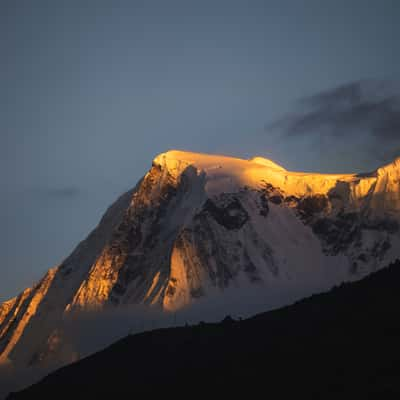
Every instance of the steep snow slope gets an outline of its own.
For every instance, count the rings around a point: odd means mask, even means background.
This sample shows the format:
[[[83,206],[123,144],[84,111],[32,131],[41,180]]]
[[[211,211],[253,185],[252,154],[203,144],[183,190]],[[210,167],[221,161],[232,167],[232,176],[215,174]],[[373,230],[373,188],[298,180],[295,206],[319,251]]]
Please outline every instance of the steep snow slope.
[[[98,226],[61,265],[53,269],[34,287],[0,306],[0,360],[8,358],[23,365],[41,363],[58,352],[65,341],[61,327],[63,318],[83,310],[104,310],[131,304],[142,304],[169,311],[185,310],[218,296],[229,296],[226,309],[245,301],[243,294],[251,292],[258,298],[258,306],[266,309],[286,304],[302,296],[328,289],[338,282],[358,279],[400,257],[400,159],[369,174],[319,174],[288,171],[271,161],[260,157],[245,160],[222,156],[176,151],[170,151],[155,157],[150,170],[133,190],[123,195],[107,212]]]

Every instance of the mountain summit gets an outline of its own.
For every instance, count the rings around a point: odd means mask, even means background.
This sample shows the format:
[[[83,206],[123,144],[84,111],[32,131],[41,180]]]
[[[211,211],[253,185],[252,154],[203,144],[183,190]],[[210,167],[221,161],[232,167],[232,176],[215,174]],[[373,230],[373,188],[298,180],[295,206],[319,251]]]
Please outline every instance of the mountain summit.
[[[246,309],[248,314],[287,304],[298,298],[326,290],[340,282],[359,279],[400,257],[400,159],[371,173],[365,174],[323,174],[288,171],[274,162],[259,156],[248,160],[216,155],[200,154],[173,150],[159,155],[153,160],[151,168],[132,190],[122,195],[107,211],[96,228],[60,265],[50,270],[40,282],[0,306],[0,360],[11,360],[21,365],[40,364],[63,347],[62,319],[66,316],[88,310],[114,310],[130,304],[138,304],[166,311],[188,310],[216,296],[226,296],[225,311],[231,313],[252,294],[253,309]]]

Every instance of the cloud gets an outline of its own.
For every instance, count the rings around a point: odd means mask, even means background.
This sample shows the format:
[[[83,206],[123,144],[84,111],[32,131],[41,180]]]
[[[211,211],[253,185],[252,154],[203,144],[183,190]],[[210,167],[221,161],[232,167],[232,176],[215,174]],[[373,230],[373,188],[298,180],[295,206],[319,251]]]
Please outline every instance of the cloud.
[[[67,187],[49,188],[45,189],[45,195],[48,197],[64,199],[65,198],[71,198],[78,197],[81,193],[81,189],[76,186],[65,186]]]
[[[267,126],[267,129],[278,132],[285,137],[302,137],[332,139],[345,139],[346,144],[356,141],[363,143],[363,150],[370,154],[375,154],[376,158],[383,159],[389,159],[399,155],[400,145],[400,91],[396,89],[394,84],[385,81],[363,80],[340,86],[299,100],[297,110],[289,114]]]

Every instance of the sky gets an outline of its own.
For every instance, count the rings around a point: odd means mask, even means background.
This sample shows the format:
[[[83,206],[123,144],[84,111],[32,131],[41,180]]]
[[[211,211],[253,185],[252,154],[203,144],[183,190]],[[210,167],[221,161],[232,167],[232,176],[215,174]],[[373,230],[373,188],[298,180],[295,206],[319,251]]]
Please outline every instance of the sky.
[[[288,169],[329,172],[355,172],[370,171],[400,155],[400,104],[399,95],[400,47],[400,3],[396,0],[273,1],[247,0],[158,1],[82,0],[1,0],[0,9],[0,301],[11,297],[40,278],[48,268],[60,263],[96,225],[107,207],[123,192],[133,187],[149,168],[155,155],[170,148],[224,154],[247,158],[257,155],[272,159]]]

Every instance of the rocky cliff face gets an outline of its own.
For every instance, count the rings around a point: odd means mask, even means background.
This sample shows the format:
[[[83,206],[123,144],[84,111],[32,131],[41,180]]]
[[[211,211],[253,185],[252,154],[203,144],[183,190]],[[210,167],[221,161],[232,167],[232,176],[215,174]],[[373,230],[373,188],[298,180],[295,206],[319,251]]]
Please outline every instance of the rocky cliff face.
[[[50,270],[38,284],[0,306],[0,360],[10,359],[25,365],[38,364],[58,349],[63,336],[59,328],[64,315],[90,309],[111,309],[128,304],[142,304],[173,312],[192,305],[214,293],[234,288],[253,287],[265,292],[274,291],[281,293],[277,305],[283,305],[297,297],[328,289],[339,282],[358,279],[400,257],[400,159],[369,174],[331,175],[291,172],[269,160],[258,157],[248,160],[176,151],[171,151],[155,157],[150,170],[134,189],[121,196],[108,210],[97,227],[60,266]],[[265,310],[272,305],[265,302]]]

